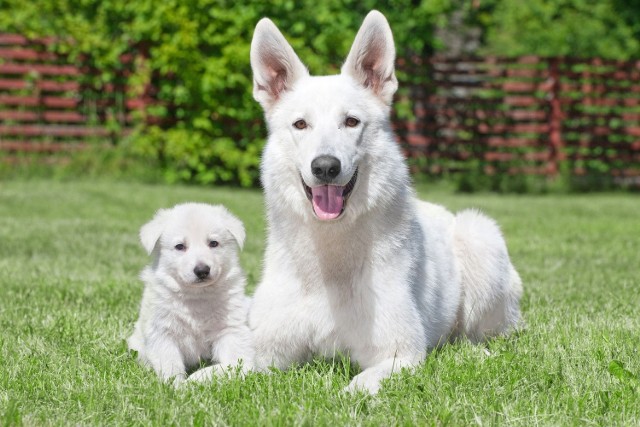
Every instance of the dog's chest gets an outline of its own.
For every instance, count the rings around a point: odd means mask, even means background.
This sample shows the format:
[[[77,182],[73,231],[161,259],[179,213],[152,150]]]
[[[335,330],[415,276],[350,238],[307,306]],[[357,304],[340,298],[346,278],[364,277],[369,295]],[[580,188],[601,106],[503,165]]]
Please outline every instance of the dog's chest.
[[[197,360],[202,357],[206,358],[210,357],[212,344],[217,338],[224,326],[225,322],[225,314],[211,301],[204,300],[202,301],[189,301],[182,304],[179,309],[174,311],[176,317],[175,328],[174,332],[188,358]]]
[[[371,236],[337,236],[329,234],[300,232],[290,242],[289,248],[294,249],[288,252],[293,255],[293,259],[288,260],[296,273],[297,278],[302,282],[303,287],[315,287],[319,285],[325,287],[338,289],[353,288],[360,288],[362,283],[366,283],[375,262],[373,251],[375,244]]]
[[[361,277],[360,280],[354,279],[351,284],[344,286],[337,286],[331,285],[323,288],[310,298],[310,305],[314,305],[318,311],[313,336],[315,352],[329,357],[337,351],[345,353],[357,353],[360,348],[370,346],[373,340],[373,329],[375,325],[375,313],[379,305],[375,298],[375,293],[370,289],[371,283]]]

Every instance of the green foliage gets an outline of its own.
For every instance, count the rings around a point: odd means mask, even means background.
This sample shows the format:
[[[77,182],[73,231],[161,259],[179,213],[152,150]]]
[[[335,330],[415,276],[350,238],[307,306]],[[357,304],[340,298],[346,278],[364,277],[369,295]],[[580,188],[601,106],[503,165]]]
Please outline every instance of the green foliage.
[[[262,112],[252,97],[252,75],[249,63],[250,40],[256,23],[263,16],[269,16],[281,29],[312,73],[337,73],[340,66],[366,13],[375,7],[385,13],[393,28],[400,54],[432,50],[434,26],[450,6],[450,0],[328,1],[320,2],[308,0],[297,2],[286,0],[233,2],[225,0],[82,0],[45,0],[34,2],[7,0],[3,4],[0,16],[0,28],[4,31],[17,32],[33,37],[51,35],[58,38],[55,49],[102,71],[89,83],[98,88],[116,79],[123,67],[121,55],[130,51],[140,55],[133,75],[127,76],[131,94],[142,94],[149,83],[155,87],[160,104],[146,111],[162,126],[143,127],[136,132],[132,145],[162,167],[169,182],[230,183],[247,186],[257,184],[259,155],[265,139],[265,127],[262,123]]]
[[[617,59],[632,59],[640,56],[640,4],[636,1],[606,0],[531,0],[527,1],[511,0],[484,0],[479,10],[470,11],[470,15],[487,30],[484,52],[502,56],[518,56],[522,55],[598,57]]]

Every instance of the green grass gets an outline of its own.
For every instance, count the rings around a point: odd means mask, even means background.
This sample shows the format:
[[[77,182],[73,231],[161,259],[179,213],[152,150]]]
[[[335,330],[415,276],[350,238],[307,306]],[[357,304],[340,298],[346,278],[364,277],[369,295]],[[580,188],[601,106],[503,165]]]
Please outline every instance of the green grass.
[[[259,279],[265,227],[262,196],[259,191],[97,182],[64,183],[35,180],[0,182],[0,425],[347,425],[474,425],[639,425],[640,421],[640,198],[627,194],[523,196],[457,195],[421,186],[420,195],[455,210],[475,205],[497,219],[506,235],[514,263],[524,279],[525,293],[522,305],[526,327],[514,336],[475,346],[464,342],[435,351],[414,373],[404,372],[388,380],[376,397],[340,393],[356,371],[342,361],[321,361],[282,373],[249,374],[244,380],[233,378],[177,391],[159,382],[153,373],[139,366],[124,344],[135,320],[143,286],[136,276],[148,260],[137,239],[138,228],[159,208],[187,200],[225,204],[244,221],[249,235],[242,257],[252,291]]]

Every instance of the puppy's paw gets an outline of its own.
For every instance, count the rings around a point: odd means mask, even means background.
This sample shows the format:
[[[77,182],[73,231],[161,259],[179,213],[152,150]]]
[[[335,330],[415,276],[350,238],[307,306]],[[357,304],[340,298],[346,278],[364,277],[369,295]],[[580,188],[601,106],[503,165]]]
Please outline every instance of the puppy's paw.
[[[182,373],[178,374],[171,378],[167,379],[167,382],[177,389],[184,385],[184,384],[186,380],[186,374]]]
[[[359,391],[363,391],[372,395],[377,393],[381,386],[381,382],[382,378],[376,371],[365,370],[359,374],[354,377],[350,383],[343,391],[350,393],[354,393]]]
[[[201,383],[208,382],[212,381],[214,377],[218,377],[223,375],[229,371],[219,364],[209,366],[198,370],[193,373],[187,378],[187,382],[191,382],[192,383],[196,382]]]

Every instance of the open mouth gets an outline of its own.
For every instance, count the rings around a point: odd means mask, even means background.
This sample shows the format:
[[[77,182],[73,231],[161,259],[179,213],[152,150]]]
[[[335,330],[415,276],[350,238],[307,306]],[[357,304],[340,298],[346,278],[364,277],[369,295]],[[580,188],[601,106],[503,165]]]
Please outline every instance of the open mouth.
[[[311,201],[314,212],[317,218],[323,221],[337,219],[344,211],[346,207],[347,201],[355,185],[358,174],[357,168],[351,179],[345,186],[329,185],[322,185],[314,187],[309,187],[302,179],[302,184],[308,199]]]

